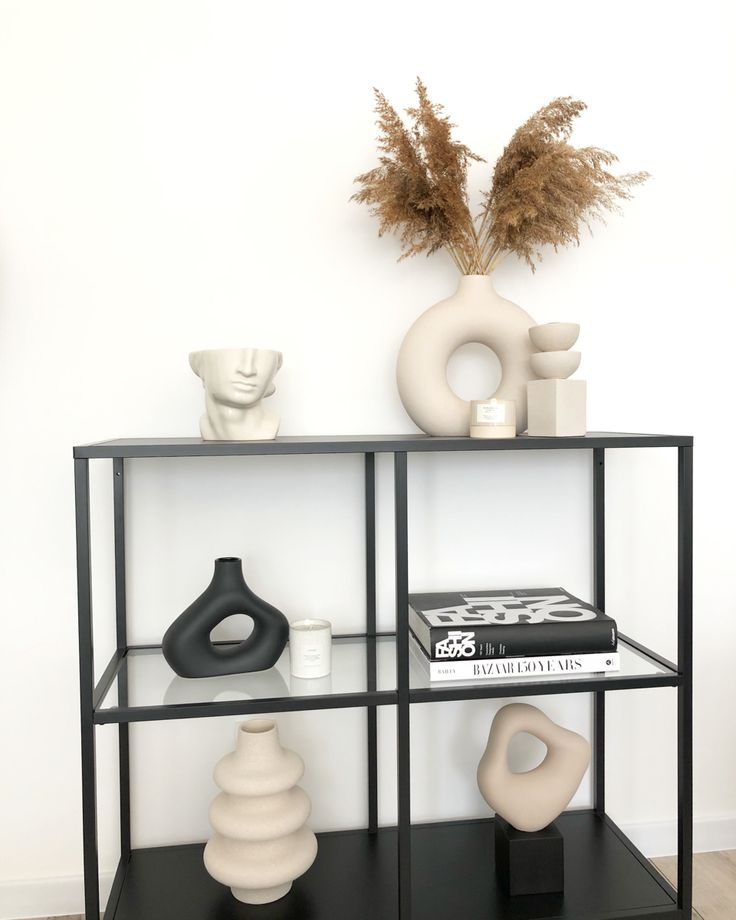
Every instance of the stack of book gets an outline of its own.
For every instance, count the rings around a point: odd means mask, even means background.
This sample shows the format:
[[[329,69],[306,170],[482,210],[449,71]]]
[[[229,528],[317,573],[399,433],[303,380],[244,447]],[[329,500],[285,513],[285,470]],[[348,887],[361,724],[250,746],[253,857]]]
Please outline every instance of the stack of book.
[[[561,588],[545,588],[418,594],[409,595],[409,624],[413,637],[410,648],[420,666],[427,669],[431,681],[478,680],[497,678],[546,677],[620,670],[620,657],[617,651],[617,626],[612,618]]]

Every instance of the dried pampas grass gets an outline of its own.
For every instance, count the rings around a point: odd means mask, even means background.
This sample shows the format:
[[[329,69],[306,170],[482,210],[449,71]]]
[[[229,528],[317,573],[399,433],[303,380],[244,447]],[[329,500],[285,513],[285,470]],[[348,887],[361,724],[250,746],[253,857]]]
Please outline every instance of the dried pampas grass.
[[[631,198],[631,189],[649,178],[645,172],[616,176],[608,170],[617,159],[613,153],[594,147],[576,148],[569,143],[573,121],[587,106],[567,96],[555,99],[532,116],[515,133],[495,165],[490,190],[483,195],[483,205],[477,227],[469,208],[467,190],[468,163],[483,160],[451,136],[453,127],[440,106],[430,102],[425,85],[418,78],[416,86],[418,105],[406,110],[411,122],[408,128],[383,94],[375,90],[379,132],[379,166],[355,178],[361,188],[352,199],[367,204],[379,220],[379,234],[398,232],[402,246],[401,258],[445,248],[463,274],[490,273],[509,252],[518,255],[534,270],[545,246],[559,247],[579,243],[581,228],[603,218],[607,211],[619,211],[619,201]]]
[[[409,129],[381,91],[374,89],[379,130],[379,166],[357,177],[355,181],[363,187],[351,199],[367,204],[379,221],[379,235],[397,230],[402,246],[402,259],[423,252],[430,254],[445,247],[463,273],[469,273],[474,229],[467,198],[467,172],[469,161],[481,159],[452,138],[452,124],[442,114],[442,106],[431,104],[422,81],[417,80],[418,106],[406,110],[413,122]]]
[[[484,252],[484,264],[490,268],[503,253],[513,252],[534,268],[535,260],[541,260],[541,248],[547,244],[555,248],[579,242],[580,229],[597,219],[602,220],[606,211],[619,210],[618,201],[631,198],[631,188],[645,181],[649,174],[642,172],[617,176],[607,169],[618,159],[612,152],[593,147],[577,148],[569,144],[573,121],[587,106],[582,102],[566,97],[556,99],[538,111],[516,131],[496,164],[490,191],[486,193],[481,219],[481,242]]]

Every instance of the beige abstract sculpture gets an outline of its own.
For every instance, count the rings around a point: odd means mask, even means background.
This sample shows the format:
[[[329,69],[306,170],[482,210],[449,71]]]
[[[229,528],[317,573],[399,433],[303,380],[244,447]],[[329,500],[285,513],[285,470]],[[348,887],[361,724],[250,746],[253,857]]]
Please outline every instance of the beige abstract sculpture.
[[[584,435],[587,429],[586,410],[587,385],[585,380],[567,380],[580,365],[580,353],[569,351],[579,335],[579,324],[555,322],[532,327],[528,330],[531,343],[540,351],[531,356],[531,369],[540,379],[530,381],[527,385],[528,419],[528,435],[533,436],[567,437]]]
[[[590,745],[583,737],[556,724],[537,708],[527,704],[513,703],[500,708],[492,724],[486,749],[478,766],[477,777],[480,792],[491,808],[518,830],[531,832],[540,830],[554,821],[570,802],[581,781],[590,761]],[[540,739],[547,747],[547,753],[542,763],[533,770],[523,773],[513,773],[508,766],[507,754],[510,741],[518,732],[526,732]]]
[[[238,725],[236,750],[218,761],[214,774],[215,782],[223,792],[214,799],[210,809],[210,821],[216,833],[207,843],[204,852],[204,863],[209,874],[218,881],[230,886],[235,899],[248,904],[270,903],[285,896],[291,888],[293,880],[308,870],[317,855],[317,839],[305,824],[312,808],[306,792],[296,785],[303,775],[304,763],[297,753],[281,747],[275,722],[264,719],[252,719]]]
[[[192,352],[189,356],[190,367],[201,378],[205,391],[206,412],[200,419],[201,437],[206,440],[271,440],[277,436],[280,421],[279,416],[264,409],[261,401],[275,392],[273,380],[282,363],[281,352],[262,349],[244,348],[240,349],[220,349]]]
[[[502,380],[493,396],[500,400],[514,400],[516,407],[516,432],[526,429],[526,384],[533,376],[529,362],[532,352],[528,331],[535,322],[523,309],[497,294],[490,277],[483,275],[463,275],[455,294],[429,308],[412,325],[402,343],[397,360],[397,381],[400,398],[408,415],[421,430],[432,436],[469,436],[471,404],[457,396],[447,381],[447,365],[454,352],[464,344],[482,343],[496,354],[502,366]]]

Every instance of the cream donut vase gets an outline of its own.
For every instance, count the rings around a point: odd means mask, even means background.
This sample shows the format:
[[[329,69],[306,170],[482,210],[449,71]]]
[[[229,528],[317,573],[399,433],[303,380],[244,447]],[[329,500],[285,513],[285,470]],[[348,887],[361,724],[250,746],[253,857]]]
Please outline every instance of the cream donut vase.
[[[447,365],[453,353],[461,346],[470,343],[481,343],[496,353],[502,368],[502,379],[496,391],[488,396],[515,401],[517,432],[526,430],[526,383],[534,377],[529,363],[533,351],[528,331],[536,323],[523,309],[497,294],[489,277],[485,275],[467,275],[461,277],[457,291],[450,297],[437,303],[422,314],[410,328],[400,348],[397,364],[397,381],[400,398],[409,416],[420,429],[432,436],[468,436],[470,421],[470,403],[457,396],[447,382]]]
[[[528,704],[513,703],[500,708],[492,724],[486,749],[478,765],[477,780],[481,794],[494,811],[519,830],[529,832],[541,830],[557,818],[567,806],[578,788],[590,761],[590,744],[582,736],[558,725],[538,708]],[[540,739],[547,747],[547,754],[539,767],[524,773],[514,773],[509,768],[507,758],[509,742],[518,732],[526,732]]]
[[[318,843],[314,834],[305,824],[311,809],[309,798],[297,784],[305,768],[299,755],[281,747],[275,722],[263,719],[253,719],[238,725],[236,749],[216,764],[214,778],[222,793],[215,798],[210,809],[210,821],[216,833],[206,844],[204,852],[205,867],[213,879],[230,886],[235,899],[248,904],[266,904],[282,898],[290,891],[293,880],[308,870],[316,856]]]

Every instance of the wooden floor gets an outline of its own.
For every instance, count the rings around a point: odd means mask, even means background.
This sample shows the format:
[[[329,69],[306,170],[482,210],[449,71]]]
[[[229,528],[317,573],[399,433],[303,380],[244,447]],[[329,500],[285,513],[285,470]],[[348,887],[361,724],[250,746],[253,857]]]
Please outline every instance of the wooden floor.
[[[693,919],[698,920],[736,920],[736,850],[698,854],[694,858],[694,904]],[[665,857],[652,860],[658,869],[674,884],[676,884],[676,857]],[[39,920],[82,920],[81,915],[65,918],[39,918]]]
[[[694,885],[693,904],[695,909],[693,916],[702,920],[736,920],[736,850],[695,854],[694,861]],[[674,884],[676,883],[677,862],[674,856],[652,860],[658,869]]]

